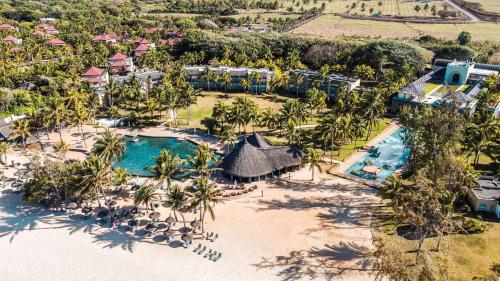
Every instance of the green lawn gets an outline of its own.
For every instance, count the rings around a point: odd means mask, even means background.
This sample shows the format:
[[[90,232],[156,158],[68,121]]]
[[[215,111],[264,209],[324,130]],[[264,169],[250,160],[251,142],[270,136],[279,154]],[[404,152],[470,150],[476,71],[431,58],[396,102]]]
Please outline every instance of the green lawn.
[[[430,93],[439,86],[443,85],[441,83],[437,83],[431,82],[429,83],[428,84],[424,89],[425,93],[424,91],[424,96]]]
[[[484,278],[492,274],[490,268],[494,262],[500,262],[500,253],[498,246],[500,243],[500,223],[496,222],[490,223],[491,228],[484,233],[467,235],[451,235],[446,237],[444,241],[445,244],[449,243],[450,247],[448,250],[447,262],[445,258],[445,251],[438,252],[434,251],[437,243],[437,238],[433,238],[427,239],[424,245],[425,249],[429,250],[434,263],[445,263],[448,268],[449,280],[455,281],[471,280],[475,277],[480,277]],[[395,228],[394,223],[389,219],[392,208],[387,207],[381,207],[375,212],[372,224],[372,232],[374,237],[380,238],[386,243],[390,245],[397,246],[403,251],[411,251],[416,249],[417,241],[403,239],[394,234]]]

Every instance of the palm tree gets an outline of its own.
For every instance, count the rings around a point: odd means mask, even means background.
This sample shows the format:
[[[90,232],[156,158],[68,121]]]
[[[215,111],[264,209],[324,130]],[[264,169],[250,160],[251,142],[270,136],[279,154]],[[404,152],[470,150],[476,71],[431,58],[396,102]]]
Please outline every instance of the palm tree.
[[[116,93],[118,88],[116,86],[114,79],[109,79],[109,81],[107,85],[106,86],[106,91],[109,101],[109,105],[112,106],[114,105],[113,100],[114,95],[115,97],[115,93]]]
[[[107,163],[111,163],[115,159],[121,156],[125,151],[125,145],[123,137],[109,131],[107,128],[102,137],[97,140],[94,145],[92,149],[92,153],[98,156],[102,159]]]
[[[320,153],[316,150],[313,148],[309,148],[307,151],[306,157],[303,158],[303,163],[306,164],[310,164],[310,170],[312,170],[312,179],[314,182],[314,171],[316,167],[322,173],[322,169],[320,164],[323,163],[322,157]]]
[[[258,94],[258,92],[260,85],[261,74],[259,72],[255,71],[254,70],[251,74],[252,82],[252,88],[255,89],[255,94]],[[257,88],[254,87],[257,86]],[[252,91],[253,93],[253,90]]]
[[[77,125],[77,126],[80,131],[82,140],[83,140],[85,147],[87,147],[86,141],[85,138],[83,131],[83,126],[88,119],[89,117],[89,112],[87,108],[82,105],[84,104],[78,103],[75,105],[75,109],[71,112],[71,120],[73,124]]]
[[[249,79],[247,78],[241,78],[240,81],[241,87],[243,88],[244,92],[247,92],[250,86]]]
[[[214,208],[215,204],[219,203],[221,201],[217,197],[217,192],[214,185],[210,183],[207,177],[201,177],[196,179],[194,183],[196,187],[196,191],[191,201],[191,207],[194,208],[200,207],[201,211],[201,219],[202,232],[204,232],[204,220],[206,212],[208,211],[212,219],[215,220],[215,215]]]
[[[275,129],[278,122],[278,115],[276,111],[271,107],[267,107],[264,111],[260,113],[259,124],[264,127],[268,128],[269,130],[273,130]]]
[[[20,119],[13,122],[12,127],[12,136],[15,137],[20,137],[23,144],[23,147],[26,148],[26,139],[31,135],[29,127],[29,123],[28,121],[24,119]]]
[[[119,186],[127,185],[131,176],[129,172],[127,170],[119,168],[116,168],[113,173],[114,178],[113,179],[113,184]]]
[[[232,84],[232,79],[231,75],[227,72],[224,72],[223,75],[222,79],[224,83],[225,91],[227,94],[228,86],[230,88]]]
[[[202,81],[206,81],[207,86],[207,90],[210,91],[210,81],[213,77],[213,71],[208,67],[206,67],[201,74],[199,78],[200,79],[199,83],[201,84]]]
[[[67,109],[62,100],[56,97],[49,100],[48,106],[45,108],[44,123],[45,128],[57,128],[60,136],[60,140],[62,141],[62,132],[61,128],[62,124],[67,118]]]
[[[299,95],[299,90],[302,85],[303,85],[304,81],[304,75],[300,73],[298,74],[296,74],[293,76],[292,83],[295,87],[296,91],[296,97],[300,96]]]
[[[152,203],[153,203],[158,200],[158,196],[156,193],[156,187],[152,185],[143,185],[145,186],[141,186],[139,190],[134,194],[134,204],[137,206],[141,204],[145,205],[146,209],[146,212],[148,212],[150,205],[153,212],[154,210]]]
[[[69,150],[69,145],[63,141],[61,141],[57,143],[55,147],[55,151],[59,157],[60,157],[64,160],[66,160],[66,154]]]
[[[232,147],[236,138],[235,134],[234,133],[231,129],[231,128],[226,127],[225,126],[220,135],[219,141],[221,142],[223,146],[226,144],[228,144],[228,154]]]
[[[366,130],[366,123],[362,116],[360,115],[354,115],[353,119],[352,120],[352,131],[353,129],[352,135],[353,135],[355,139],[354,143],[354,147],[357,151],[357,140],[361,137],[362,137]]]
[[[161,151],[159,156],[155,158],[155,166],[149,167],[145,169],[153,173],[155,179],[162,181],[162,183],[167,182],[167,188],[170,189],[172,182],[173,177],[180,174],[184,170],[182,166],[185,162],[182,158],[181,160],[177,155],[174,156],[170,150],[166,149]]]
[[[86,194],[85,190],[93,190],[96,196],[98,202],[99,208],[101,205],[99,198],[99,191],[106,202],[106,197],[104,192],[104,188],[110,184],[111,165],[102,160],[102,158],[96,155],[90,155],[82,164],[83,168],[81,184],[84,189],[81,193]]]
[[[208,176],[216,169],[210,166],[214,165],[213,164],[213,160],[215,160],[215,155],[213,151],[205,144],[197,145],[195,153],[193,157],[188,156],[187,161],[191,168],[189,169],[203,176]]]
[[[174,216],[177,222],[177,211],[179,211],[183,209],[187,206],[188,199],[185,192],[183,191],[179,185],[175,184],[167,191],[166,197],[162,205],[165,207],[170,208],[174,212]],[[184,227],[186,227],[185,220],[184,216],[182,212],[179,213],[181,214],[183,221]]]
[[[7,163],[7,154],[11,149],[11,145],[7,141],[3,141],[1,142],[0,143],[0,155],[3,155],[4,159],[3,160],[5,166]]]
[[[212,109],[212,117],[220,123],[221,128],[225,126],[225,123],[229,121],[231,112],[231,109],[229,105],[225,104],[221,101],[218,101],[214,106]]]

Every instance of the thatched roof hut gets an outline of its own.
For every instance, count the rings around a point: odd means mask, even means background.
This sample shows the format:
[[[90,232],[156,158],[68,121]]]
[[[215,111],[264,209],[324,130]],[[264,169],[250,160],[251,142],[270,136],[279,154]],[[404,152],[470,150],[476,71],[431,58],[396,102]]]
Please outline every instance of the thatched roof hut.
[[[273,146],[261,136],[254,133],[253,135],[244,139],[238,143],[232,151],[228,155],[224,157],[220,166],[226,175],[234,177],[250,179],[273,174],[275,172],[292,167],[300,166],[304,154],[296,145],[278,146]]]

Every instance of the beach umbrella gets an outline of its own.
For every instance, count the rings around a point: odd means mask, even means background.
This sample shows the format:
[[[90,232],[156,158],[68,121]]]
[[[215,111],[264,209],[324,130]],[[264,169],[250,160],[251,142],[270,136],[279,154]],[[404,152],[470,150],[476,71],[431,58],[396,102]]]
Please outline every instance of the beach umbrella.
[[[195,220],[191,222],[191,226],[194,228],[197,228],[201,226],[201,222],[197,220]]]
[[[172,237],[175,235],[175,231],[173,230],[167,230],[163,232],[164,236],[171,238]]]
[[[128,223],[129,226],[132,227],[133,227],[138,225],[138,220],[130,220]]]
[[[158,212],[152,212],[149,216],[149,218],[155,220],[159,219],[160,215],[160,213]]]
[[[165,221],[166,223],[171,224],[175,222],[175,219],[171,216],[169,216]]]
[[[66,207],[68,209],[74,210],[75,209],[78,207],[76,203],[72,202],[73,203],[69,203]]]
[[[189,233],[185,234],[184,233],[181,237],[181,241],[182,240],[186,242],[189,242],[193,240],[193,235]]]
[[[24,172],[20,170],[19,170],[15,172],[14,175],[14,176],[18,177],[25,174],[24,173]]]
[[[156,229],[158,227],[156,223],[152,222],[148,223],[145,227],[146,230]]]
[[[103,218],[109,215],[109,213],[110,213],[108,209],[102,208],[98,211],[97,210],[97,215],[95,215],[99,218]]]

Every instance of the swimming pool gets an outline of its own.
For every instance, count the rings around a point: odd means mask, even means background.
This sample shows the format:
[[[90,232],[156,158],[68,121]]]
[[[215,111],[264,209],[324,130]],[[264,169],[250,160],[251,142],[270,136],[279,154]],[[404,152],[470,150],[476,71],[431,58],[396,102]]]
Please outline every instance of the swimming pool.
[[[151,172],[144,169],[155,165],[155,158],[159,155],[162,150],[167,149],[171,150],[173,154],[178,156],[182,159],[186,160],[188,156],[193,156],[196,150],[197,145],[189,141],[172,137],[149,137],[139,136],[134,138],[130,137],[126,137],[126,150],[121,159],[114,163],[114,166],[122,168],[128,171],[131,175],[146,176],[153,176]],[[181,178],[189,175],[189,173],[183,173],[175,178]],[[187,164],[184,167],[189,168]]]
[[[403,165],[408,159],[409,155],[409,151],[405,149],[403,141],[404,133],[403,129],[400,128],[378,144],[363,157],[345,171],[347,174],[359,177],[379,183],[383,182],[387,178]],[[363,167],[368,166],[366,165],[374,166],[380,169],[380,171],[376,176],[362,171]]]

